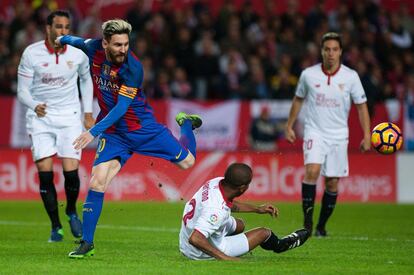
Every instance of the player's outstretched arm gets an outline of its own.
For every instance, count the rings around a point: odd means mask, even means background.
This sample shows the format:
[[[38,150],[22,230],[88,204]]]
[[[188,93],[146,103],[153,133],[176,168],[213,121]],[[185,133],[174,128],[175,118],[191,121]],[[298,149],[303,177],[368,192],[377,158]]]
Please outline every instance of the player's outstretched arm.
[[[296,95],[293,99],[291,108],[290,110],[288,119],[285,130],[285,137],[288,141],[288,142],[292,143],[296,140],[296,136],[294,131],[293,128],[295,122],[302,107],[304,99],[297,96]]]
[[[252,204],[240,202],[233,200],[233,205],[231,210],[234,212],[249,212],[261,214],[269,214],[273,217],[277,217],[279,214],[279,209],[270,204],[266,204],[258,206]]]
[[[370,141],[371,137],[370,130],[370,119],[368,110],[366,102],[361,104],[355,104],[357,109],[358,114],[361,127],[363,131],[363,140],[361,141],[360,148],[362,152],[369,151],[371,147],[371,143]]]
[[[86,53],[87,53],[86,40],[80,37],[78,37],[70,35],[63,35],[65,36],[60,36],[55,40],[55,44],[57,45],[61,45],[62,46],[68,44],[75,47],[80,49]]]
[[[240,260],[240,259],[236,257],[232,257],[225,254],[211,244],[203,234],[196,230],[194,230],[191,235],[189,239],[189,243],[205,253],[219,260]]]

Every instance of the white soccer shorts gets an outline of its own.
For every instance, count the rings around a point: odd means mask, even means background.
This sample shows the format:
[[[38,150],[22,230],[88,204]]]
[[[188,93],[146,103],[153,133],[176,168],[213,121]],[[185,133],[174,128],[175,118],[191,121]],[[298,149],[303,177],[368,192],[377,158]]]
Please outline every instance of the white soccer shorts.
[[[349,173],[348,156],[347,152],[348,144],[348,140],[340,141],[328,141],[323,139],[319,136],[314,134],[305,134],[303,145],[304,159],[304,165],[313,163],[317,164],[321,164],[321,175],[328,177],[346,177]]]
[[[33,159],[35,161],[58,154],[56,155],[60,158],[71,158],[80,160],[81,156],[81,150],[75,150],[72,144],[75,139],[82,133],[82,123],[78,115],[73,118],[65,119],[55,117],[54,119],[46,117],[41,118],[35,117],[29,117],[27,120],[27,129],[32,141],[32,147],[31,147]]]
[[[249,245],[247,237],[243,232],[239,234],[231,236],[227,236],[232,234],[236,229],[237,224],[234,217],[230,216],[225,225],[224,224],[224,229],[222,233],[225,237],[222,238],[219,243],[212,241],[214,246],[225,254],[229,256],[237,257],[246,254],[249,250]],[[191,251],[181,251],[184,255],[192,259],[199,260],[210,260],[214,258],[202,252],[199,257],[195,257]],[[190,249],[194,249],[193,247]]]

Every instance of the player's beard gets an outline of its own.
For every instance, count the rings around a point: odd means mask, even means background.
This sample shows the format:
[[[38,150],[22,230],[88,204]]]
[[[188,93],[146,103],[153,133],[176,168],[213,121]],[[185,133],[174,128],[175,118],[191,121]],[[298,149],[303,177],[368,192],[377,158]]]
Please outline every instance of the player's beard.
[[[118,65],[122,64],[125,60],[126,54],[115,54],[110,51],[108,51],[109,58],[111,62],[117,65]]]

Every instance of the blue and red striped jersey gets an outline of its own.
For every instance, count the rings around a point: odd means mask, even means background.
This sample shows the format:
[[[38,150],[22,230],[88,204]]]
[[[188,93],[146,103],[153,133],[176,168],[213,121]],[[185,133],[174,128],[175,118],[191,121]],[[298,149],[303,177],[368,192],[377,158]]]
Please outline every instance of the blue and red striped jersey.
[[[141,63],[131,50],[128,50],[125,62],[120,65],[112,64],[106,57],[105,52],[102,46],[102,39],[85,39],[67,35],[61,38],[61,44],[70,44],[83,50],[89,58],[90,62],[90,67],[94,88],[94,94],[98,100],[100,112],[97,118],[96,124],[90,131],[93,136],[97,136],[103,132],[108,133],[122,133],[134,131],[139,129],[144,125],[154,122],[153,110],[149,105],[142,89],[143,75],[143,68]]]

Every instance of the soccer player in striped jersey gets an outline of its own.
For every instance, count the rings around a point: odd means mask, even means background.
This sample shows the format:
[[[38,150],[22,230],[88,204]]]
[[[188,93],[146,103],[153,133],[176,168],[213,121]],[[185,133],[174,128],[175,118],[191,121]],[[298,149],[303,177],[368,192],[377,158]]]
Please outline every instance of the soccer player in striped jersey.
[[[201,126],[203,120],[197,115],[189,115],[182,112],[176,116],[176,120],[181,128],[181,136],[179,140],[175,138],[167,127],[156,122],[151,108],[142,89],[143,73],[142,64],[129,48],[129,35],[131,31],[131,25],[124,20],[117,19],[107,21],[102,25],[103,39],[85,39],[68,35],[58,38],[55,42],[64,45],[68,44],[83,50],[89,58],[95,95],[98,99],[100,110],[95,126],[80,135],[73,143],[76,149],[81,149],[88,145],[94,138],[99,136],[99,142],[93,167],[88,193],[83,210],[83,236],[80,246],[68,255],[72,258],[81,258],[95,254],[93,240],[96,227],[101,211],[105,192],[111,181],[134,152],[145,155],[158,157],[171,161],[181,168],[186,169],[194,166],[196,153],[196,142],[193,130]]]
[[[328,236],[325,226],[335,207],[338,193],[338,182],[341,177],[345,177],[349,174],[347,152],[349,131],[348,126],[348,117],[351,106],[351,100],[355,104],[359,117],[362,130],[364,135],[359,148],[364,152],[370,150],[370,120],[366,100],[366,96],[357,72],[341,64],[342,46],[341,37],[336,33],[327,33],[322,37],[321,46],[322,63],[314,65],[304,70],[301,75],[292,104],[286,128],[285,136],[289,142],[293,143],[296,138],[293,125],[303,104],[306,113],[303,148],[305,168],[305,175],[302,185],[302,205],[304,216],[304,226],[311,232],[313,225],[313,213],[316,190],[316,183],[320,173],[325,177],[325,191],[323,196],[319,219],[314,235],[321,237]]]

